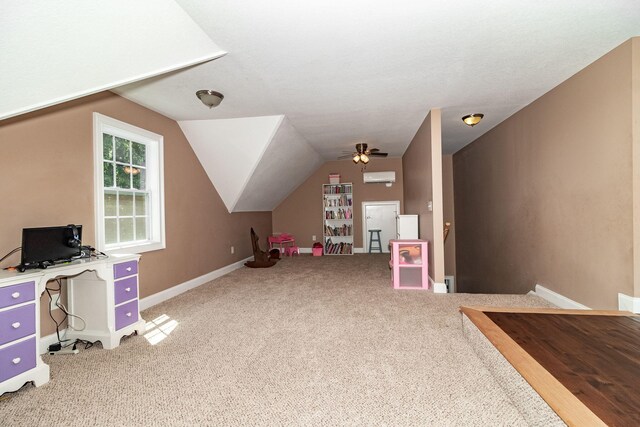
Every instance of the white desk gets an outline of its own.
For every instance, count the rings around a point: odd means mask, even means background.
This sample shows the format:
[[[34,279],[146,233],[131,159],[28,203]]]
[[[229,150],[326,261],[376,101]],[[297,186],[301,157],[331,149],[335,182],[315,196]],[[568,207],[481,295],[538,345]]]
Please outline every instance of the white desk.
[[[67,279],[67,308],[70,313],[81,317],[87,322],[83,331],[67,330],[67,339],[81,339],[93,342],[100,341],[105,349],[112,349],[118,346],[121,338],[136,332],[140,334],[144,333],[145,323],[139,314],[138,297],[138,265],[139,255],[121,255],[97,260],[84,259],[46,269],[28,270],[24,273],[0,271],[0,394],[18,389],[31,380],[37,387],[49,382],[49,366],[42,361],[38,348],[40,337],[40,297],[45,290],[47,282],[54,279]],[[70,317],[68,323],[79,330],[83,325],[80,320]]]

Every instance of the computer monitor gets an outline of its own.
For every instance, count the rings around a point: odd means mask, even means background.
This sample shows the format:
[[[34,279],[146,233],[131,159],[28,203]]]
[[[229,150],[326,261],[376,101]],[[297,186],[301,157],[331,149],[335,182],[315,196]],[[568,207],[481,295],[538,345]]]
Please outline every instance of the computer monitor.
[[[45,268],[49,265],[53,265],[62,261],[68,261],[74,258],[81,256],[81,249],[82,225],[68,225],[64,226],[33,228],[24,228],[22,234],[22,252],[20,270],[23,271],[28,268]]]

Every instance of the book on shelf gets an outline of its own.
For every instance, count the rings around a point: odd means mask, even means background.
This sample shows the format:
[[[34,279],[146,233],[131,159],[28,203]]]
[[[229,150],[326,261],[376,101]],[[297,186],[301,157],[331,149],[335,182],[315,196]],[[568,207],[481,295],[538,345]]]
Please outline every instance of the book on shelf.
[[[354,246],[350,243],[341,242],[339,243],[333,243],[330,238],[325,241],[325,246],[324,250],[325,254],[351,254]]]
[[[332,227],[328,225],[325,225],[325,236],[351,236],[352,234],[352,225],[344,224],[344,225],[337,227]]]
[[[352,193],[352,185],[350,184],[337,184],[333,185],[325,185],[324,188],[324,194],[335,194]]]

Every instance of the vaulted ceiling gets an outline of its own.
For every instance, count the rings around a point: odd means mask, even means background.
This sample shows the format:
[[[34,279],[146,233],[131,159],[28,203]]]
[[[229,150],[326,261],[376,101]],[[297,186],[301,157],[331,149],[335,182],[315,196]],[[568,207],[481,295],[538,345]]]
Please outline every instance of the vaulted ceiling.
[[[289,0],[258,1],[152,0],[95,2],[69,1],[61,4],[40,0],[28,2],[3,2],[0,6],[2,94],[0,98],[0,119],[107,88],[178,121],[230,211],[272,209],[321,162],[335,158],[361,141],[398,156],[402,155],[430,108],[442,108],[444,152],[451,154],[629,38],[640,34],[640,6],[636,0],[574,0],[529,2],[460,0],[454,3],[434,0],[412,1],[365,0],[309,2]],[[194,97],[198,89],[214,89],[226,95],[222,105],[209,111]],[[233,183],[219,173],[221,159],[237,159],[233,170],[243,171]],[[462,124],[461,115],[482,111],[486,118],[473,129]],[[269,185],[279,179],[285,186]]]

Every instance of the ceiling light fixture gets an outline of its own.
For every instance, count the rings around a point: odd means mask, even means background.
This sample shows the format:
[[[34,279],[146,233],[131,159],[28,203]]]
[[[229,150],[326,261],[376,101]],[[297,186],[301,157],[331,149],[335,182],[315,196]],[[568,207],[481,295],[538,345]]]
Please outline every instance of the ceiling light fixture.
[[[225,97],[221,93],[211,90],[200,90],[196,92],[196,96],[200,99],[202,103],[210,108],[217,107],[222,101]]]
[[[468,115],[462,117],[462,121],[469,126],[473,127],[474,126],[478,124],[484,116],[484,114],[480,113],[476,113]]]
[[[356,165],[360,160],[360,156],[359,154],[355,154],[352,159],[352,160]]]

